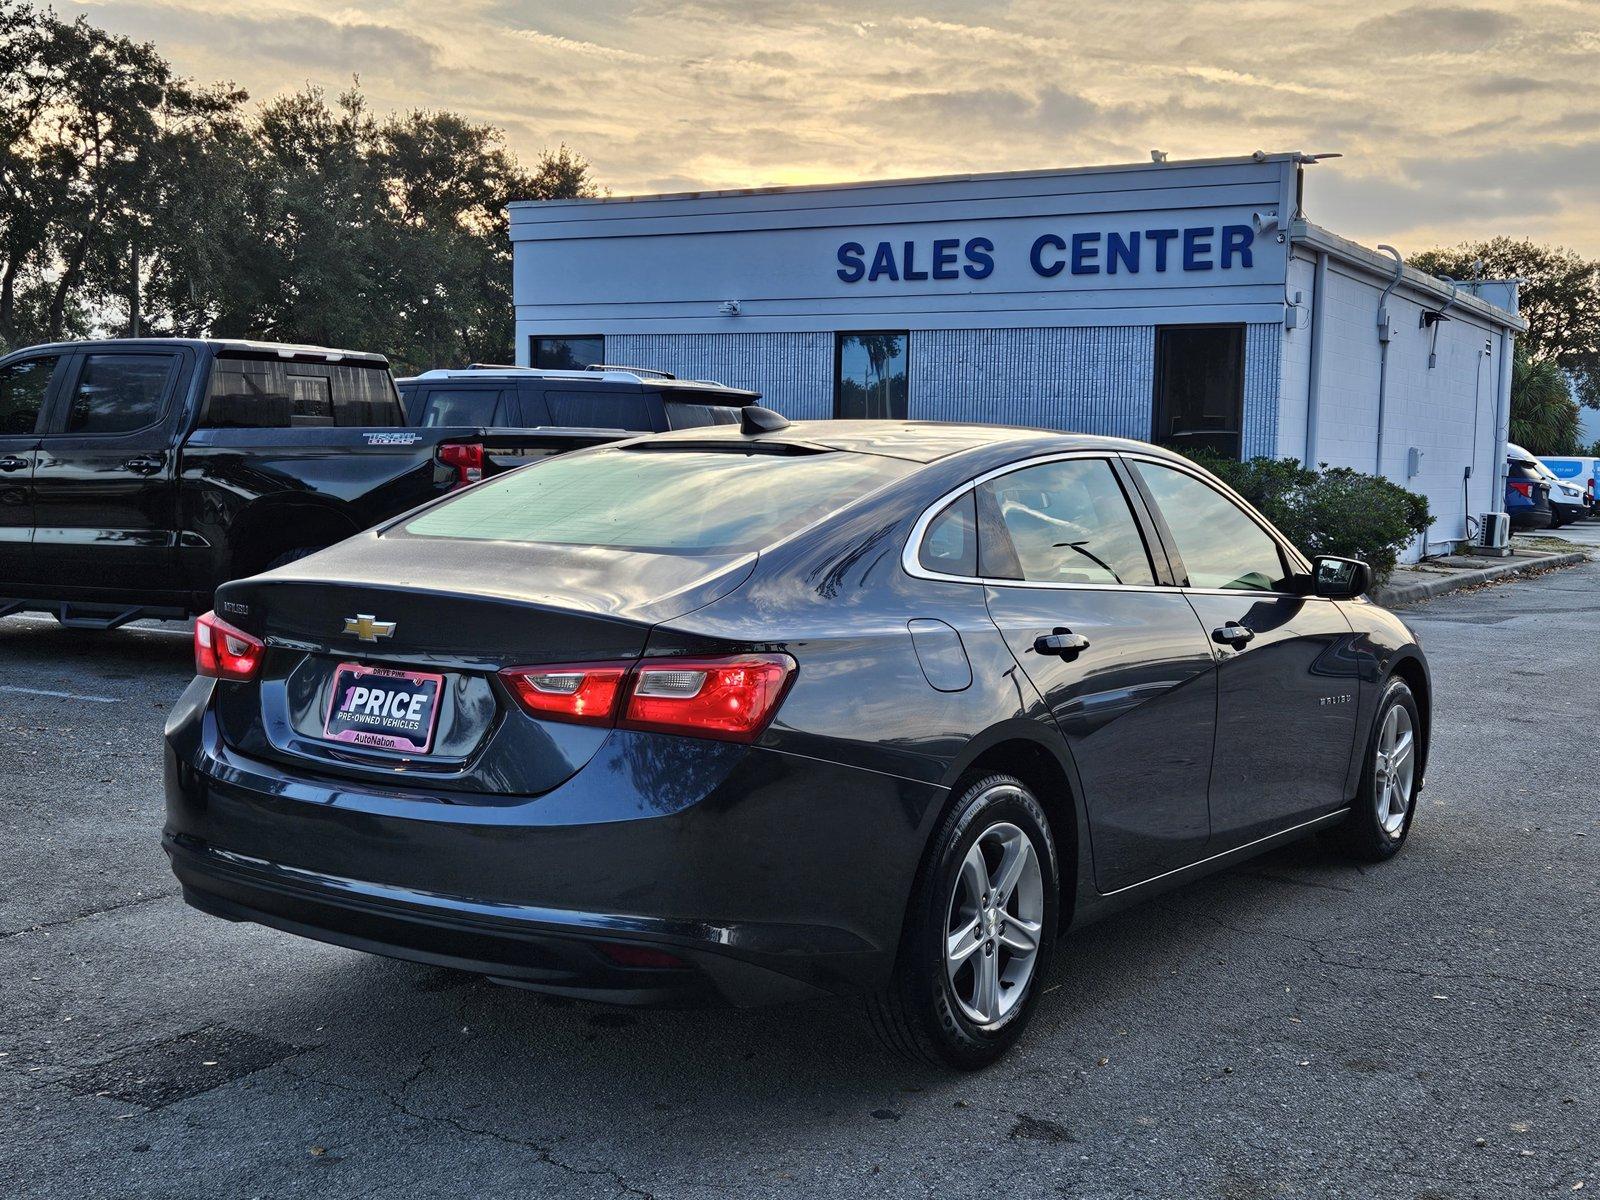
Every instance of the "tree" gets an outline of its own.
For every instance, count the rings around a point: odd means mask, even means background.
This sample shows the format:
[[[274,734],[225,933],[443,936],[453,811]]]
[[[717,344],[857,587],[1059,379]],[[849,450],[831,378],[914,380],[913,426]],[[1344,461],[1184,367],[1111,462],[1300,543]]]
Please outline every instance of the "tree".
[[[1522,279],[1518,304],[1530,327],[1522,341],[1532,359],[1553,362],[1573,377],[1579,399],[1588,406],[1600,408],[1600,262],[1590,262],[1568,249],[1538,245],[1530,240],[1498,237],[1491,240],[1424,252],[1411,258],[1411,264],[1429,273],[1464,280],[1480,276]]]
[[[1519,345],[1514,356],[1510,400],[1510,441],[1537,455],[1560,455],[1578,453],[1580,424],[1578,406],[1571,395],[1567,376],[1554,360],[1535,358]]]

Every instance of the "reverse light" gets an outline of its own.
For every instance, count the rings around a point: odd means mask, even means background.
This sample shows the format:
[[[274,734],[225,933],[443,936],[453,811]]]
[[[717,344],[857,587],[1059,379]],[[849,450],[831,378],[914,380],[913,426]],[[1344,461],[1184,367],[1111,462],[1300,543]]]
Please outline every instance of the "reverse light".
[[[264,657],[265,646],[262,641],[217,618],[213,612],[208,612],[196,620],[194,631],[195,672],[200,676],[237,681],[249,681],[257,675]]]
[[[569,722],[748,743],[754,741],[771,721],[796,669],[793,659],[781,654],[753,654],[710,659],[658,659],[619,663],[588,663],[509,668],[499,673],[521,706],[532,716]]]
[[[457,480],[454,487],[459,488],[479,481],[483,478],[484,456],[484,445],[476,443],[452,443],[441,446],[438,453],[439,461],[457,471]]]

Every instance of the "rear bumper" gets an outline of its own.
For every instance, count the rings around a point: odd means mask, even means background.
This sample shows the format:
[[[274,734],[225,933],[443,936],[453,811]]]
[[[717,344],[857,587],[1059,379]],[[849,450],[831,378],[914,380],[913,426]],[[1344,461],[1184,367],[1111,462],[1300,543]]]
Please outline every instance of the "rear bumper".
[[[221,743],[209,709],[210,683],[197,680],[174,713],[167,730],[165,847],[189,904],[204,911],[370,952],[468,970],[522,986],[589,999],[635,1004],[762,1003],[871,990],[887,982],[925,833],[945,794],[937,787],[776,751],[617,731],[584,770],[540,797],[444,797],[312,776],[241,756]],[[618,945],[655,948],[682,958],[683,968],[619,966],[605,950]]]

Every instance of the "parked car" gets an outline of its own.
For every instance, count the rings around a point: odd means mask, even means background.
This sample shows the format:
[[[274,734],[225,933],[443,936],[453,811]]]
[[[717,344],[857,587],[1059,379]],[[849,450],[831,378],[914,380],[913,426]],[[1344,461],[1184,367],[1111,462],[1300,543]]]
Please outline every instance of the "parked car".
[[[208,610],[217,584],[315,551],[505,465],[617,438],[616,432],[488,429],[475,426],[408,428],[386,360],[378,355],[322,348],[236,341],[144,339],[76,342],[31,347],[0,359],[0,616],[26,609],[52,612],[65,625],[107,628],[141,616],[179,617]]]
[[[1515,444],[1507,443],[1508,462],[1514,460],[1528,465],[1547,486],[1551,528],[1560,528],[1589,516],[1589,506],[1582,487],[1573,482],[1560,478],[1541,460]]]
[[[1553,513],[1550,503],[1550,483],[1538,470],[1536,462],[1524,452],[1508,447],[1505,504],[1512,528],[1516,530],[1537,530],[1551,528]]]
[[[1181,456],[1138,442],[1001,427],[862,421],[794,423],[752,408],[739,424],[640,438],[550,459],[443,499],[314,557],[224,587],[195,630],[198,673],[167,723],[165,849],[191,906],[367,951],[472,971],[532,989],[633,1004],[713,1000],[742,1004],[829,994],[863,995],[890,1044],[959,1068],[990,1063],[1017,1038],[1037,1002],[1060,931],[1321,829],[1366,860],[1393,856],[1406,839],[1427,758],[1432,688],[1422,651],[1400,620],[1360,597],[1370,581],[1364,563],[1303,556],[1234,492]]]
[[[1538,461],[1563,485],[1581,492],[1586,517],[1594,517],[1596,504],[1596,480],[1600,475],[1600,459],[1588,456],[1541,456]]]
[[[668,372],[632,367],[595,366],[579,372],[479,364],[464,370],[434,370],[397,381],[411,425],[423,427],[466,425],[489,427],[589,427],[646,432],[738,423],[740,409],[761,399],[760,393],[725,386],[712,381],[679,379]]]

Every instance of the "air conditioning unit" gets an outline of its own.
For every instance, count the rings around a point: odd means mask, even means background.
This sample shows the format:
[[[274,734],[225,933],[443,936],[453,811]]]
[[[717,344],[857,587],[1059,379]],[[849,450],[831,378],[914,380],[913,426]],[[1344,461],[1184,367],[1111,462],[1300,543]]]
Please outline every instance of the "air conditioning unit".
[[[1481,513],[1478,519],[1478,538],[1474,548],[1487,553],[1503,555],[1509,552],[1510,542],[1510,521],[1509,514],[1502,512]]]

